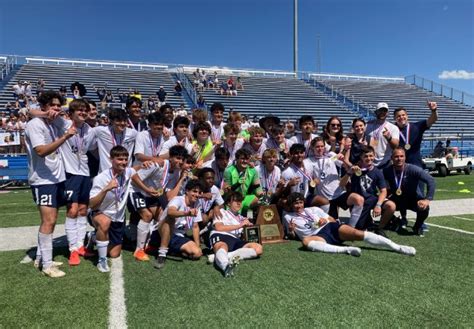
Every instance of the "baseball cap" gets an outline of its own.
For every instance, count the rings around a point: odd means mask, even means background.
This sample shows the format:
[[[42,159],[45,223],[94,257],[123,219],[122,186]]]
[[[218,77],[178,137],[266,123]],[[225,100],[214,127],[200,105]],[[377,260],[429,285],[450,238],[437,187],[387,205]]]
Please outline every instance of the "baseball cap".
[[[378,103],[376,107],[376,111],[383,109],[387,110],[388,112],[389,107],[388,109],[388,104],[384,102],[379,102],[381,103]]]

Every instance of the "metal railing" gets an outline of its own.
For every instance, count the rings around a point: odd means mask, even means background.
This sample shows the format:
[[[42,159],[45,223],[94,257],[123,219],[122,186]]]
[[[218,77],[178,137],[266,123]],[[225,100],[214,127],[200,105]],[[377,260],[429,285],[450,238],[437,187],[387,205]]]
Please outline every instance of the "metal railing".
[[[396,83],[404,83],[405,79],[402,77],[394,77],[372,76],[357,75],[347,74],[342,74],[320,73],[312,73],[308,72],[305,74],[309,75],[309,78],[313,78],[316,80],[346,80],[369,81],[389,82]]]
[[[439,95],[449,98],[457,102],[461,103],[470,107],[474,109],[474,95],[452,88],[447,86],[419,76],[415,75],[405,77],[405,82],[416,86]]]
[[[0,63],[2,64],[1,73],[1,78],[0,80],[4,80],[9,74],[14,67],[15,63],[15,59],[10,56],[0,56]]]
[[[192,103],[193,107],[197,107],[197,94],[193,83],[189,78],[185,72],[184,68],[180,66],[176,66],[174,69],[179,80],[180,81],[183,88],[183,92],[186,92],[188,96]]]

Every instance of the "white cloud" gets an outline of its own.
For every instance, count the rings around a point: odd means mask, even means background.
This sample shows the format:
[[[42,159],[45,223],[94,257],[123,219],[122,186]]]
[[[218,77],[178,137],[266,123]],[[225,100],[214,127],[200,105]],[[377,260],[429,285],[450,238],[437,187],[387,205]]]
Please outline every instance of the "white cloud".
[[[474,79],[474,72],[468,72],[465,70],[456,70],[448,71],[446,70],[441,72],[441,74],[437,77],[440,79],[466,79],[464,80]]]

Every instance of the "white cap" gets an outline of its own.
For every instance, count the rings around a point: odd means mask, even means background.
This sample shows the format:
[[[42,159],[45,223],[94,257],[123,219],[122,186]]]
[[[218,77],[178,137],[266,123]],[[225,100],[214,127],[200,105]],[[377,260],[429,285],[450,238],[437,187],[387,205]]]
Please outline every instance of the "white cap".
[[[384,102],[381,102],[377,104],[376,109],[377,110],[382,109],[386,109],[388,112],[389,107],[388,109],[388,104]]]

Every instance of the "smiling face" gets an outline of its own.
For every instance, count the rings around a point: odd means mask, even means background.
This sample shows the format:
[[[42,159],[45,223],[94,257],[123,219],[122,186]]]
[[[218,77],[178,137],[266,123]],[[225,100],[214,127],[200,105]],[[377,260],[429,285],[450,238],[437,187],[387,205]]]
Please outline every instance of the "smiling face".
[[[215,176],[213,172],[206,172],[203,177],[203,182],[205,183],[206,187],[211,188],[214,184],[215,180]]]
[[[87,114],[88,115],[87,119],[90,120],[96,120],[97,118],[97,114],[98,114],[96,106],[92,105],[94,104],[89,104],[90,110]]]
[[[392,159],[393,165],[395,169],[402,169],[404,165],[406,160],[405,151],[402,149],[395,149],[392,154]]]
[[[46,112],[51,110],[56,112],[60,112],[62,107],[61,101],[59,99],[55,98],[54,98],[44,107],[44,111],[46,111]]]
[[[404,110],[400,110],[398,111],[397,111],[394,117],[396,122],[397,126],[401,128],[406,126],[408,123],[408,115],[406,111]]]
[[[126,156],[119,156],[111,158],[112,166],[113,172],[119,175],[123,173],[125,170],[128,164],[128,157]]]
[[[163,131],[163,125],[158,123],[149,123],[149,128],[151,135],[155,138],[156,138],[162,135]]]
[[[312,121],[306,121],[302,123],[300,128],[301,128],[302,133],[309,134],[313,133],[315,129],[315,127]]]
[[[383,121],[387,118],[388,114],[388,110],[382,108],[376,111],[375,112],[378,121]]]
[[[82,125],[84,123],[88,116],[88,112],[90,112],[89,108],[84,104],[78,108],[73,112],[70,111],[69,115],[71,120],[76,124],[76,126]]]
[[[136,120],[140,119],[141,115],[141,108],[138,102],[133,102],[128,109],[128,113],[131,120]]]
[[[236,166],[239,171],[243,171],[244,170],[248,167],[250,158],[245,156],[240,156],[240,157],[236,159]]]
[[[292,154],[291,153],[291,157],[292,163],[293,163],[298,166],[300,166],[303,162],[306,156],[305,155],[305,151],[299,151],[301,152],[296,152]]]
[[[119,134],[124,132],[125,131],[127,126],[127,122],[126,120],[116,119],[112,121],[112,127],[115,133]]]
[[[294,212],[298,213],[302,213],[304,210],[304,201],[300,199],[299,199],[295,201],[292,206]]]
[[[355,134],[359,137],[363,136],[365,132],[366,126],[363,121],[356,121],[353,125],[353,129]]]
[[[339,131],[340,133],[341,127],[341,122],[337,119],[332,119],[330,123],[328,125],[327,129],[329,134],[333,136],[335,136]]]
[[[314,146],[313,148],[313,152],[314,152],[316,156],[323,156],[325,151],[325,145],[324,141],[317,141]]]
[[[180,168],[182,166],[184,159],[182,156],[173,156],[169,158],[170,163],[170,167],[172,170],[176,168]]]
[[[220,124],[223,120],[223,111],[219,110],[215,110],[212,114],[213,122],[216,124]]]
[[[363,167],[366,168],[370,167],[372,166],[375,159],[375,156],[373,152],[369,152],[367,153],[363,153],[361,156],[361,162]]]
[[[208,137],[209,139],[209,134],[208,130],[204,129],[202,129],[198,131],[197,135],[197,139],[198,143],[202,143],[206,141],[207,141]]]
[[[251,136],[249,141],[253,148],[259,148],[262,144],[263,140],[263,136],[259,133],[256,133]]]
[[[234,199],[232,199],[229,203],[229,207],[232,212],[234,213],[238,213],[240,210],[242,206],[242,201],[238,201]]]
[[[199,196],[201,192],[202,191],[198,188],[194,188],[190,190],[187,190],[185,193],[189,201],[189,204],[193,204],[197,201]]]
[[[177,126],[179,127],[175,127],[174,129],[177,139],[180,140],[188,136],[188,126],[184,125],[186,124],[181,124]]]

